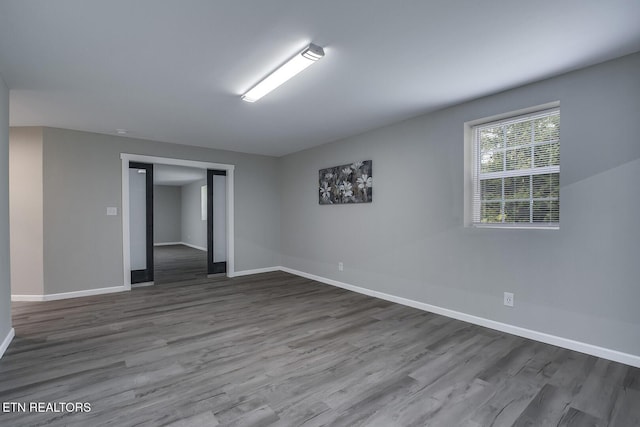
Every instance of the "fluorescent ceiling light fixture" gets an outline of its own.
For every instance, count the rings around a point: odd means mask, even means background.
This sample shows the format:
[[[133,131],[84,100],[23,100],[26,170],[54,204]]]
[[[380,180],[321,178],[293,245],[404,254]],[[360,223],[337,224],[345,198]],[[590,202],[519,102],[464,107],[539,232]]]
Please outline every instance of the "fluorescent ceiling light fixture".
[[[249,102],[255,102],[293,77],[311,65],[324,56],[324,50],[320,47],[311,43],[304,49],[257,84],[242,96],[242,100]]]

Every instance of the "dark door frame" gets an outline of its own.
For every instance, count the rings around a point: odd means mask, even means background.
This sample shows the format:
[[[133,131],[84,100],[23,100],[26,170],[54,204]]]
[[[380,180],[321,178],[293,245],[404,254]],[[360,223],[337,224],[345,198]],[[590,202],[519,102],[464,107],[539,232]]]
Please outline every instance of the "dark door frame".
[[[214,262],[214,248],[213,243],[214,239],[213,212],[213,184],[214,176],[226,176],[227,174],[225,170],[217,170],[207,169],[207,259],[207,266],[208,274],[215,274],[226,273],[227,269],[227,261],[218,262]]]
[[[153,193],[153,164],[129,161],[129,169],[142,169],[146,171],[145,186],[146,184],[146,269],[142,270],[131,270],[131,284],[150,282],[154,281],[154,264],[153,241],[153,224],[154,220],[153,205],[154,196]]]
[[[130,215],[129,162],[135,162],[152,163],[158,165],[172,165],[226,171],[226,258],[226,276],[231,277],[236,276],[235,265],[235,259],[234,188],[235,166],[230,164],[199,161],[120,152],[122,180],[121,202],[122,210],[122,267],[124,290],[131,290],[131,268]]]

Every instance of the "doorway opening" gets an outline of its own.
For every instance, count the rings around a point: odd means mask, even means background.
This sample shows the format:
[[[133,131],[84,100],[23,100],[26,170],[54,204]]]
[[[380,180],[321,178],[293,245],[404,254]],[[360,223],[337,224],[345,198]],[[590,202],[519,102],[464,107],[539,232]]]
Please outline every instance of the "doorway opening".
[[[233,232],[233,165],[183,160],[121,153],[123,173],[122,177],[123,257],[125,289],[131,289],[132,284],[147,285],[200,278],[215,274],[233,276],[234,271]],[[146,211],[140,209],[144,198]],[[141,275],[141,266],[148,270]],[[146,224],[139,220],[146,217]],[[139,183],[145,179],[145,186]],[[141,258],[147,263],[140,263]]]
[[[153,186],[153,231],[154,283],[157,284],[207,278],[208,275],[226,273],[227,266],[226,245],[226,171],[170,165],[154,165]],[[131,236],[135,236],[132,222]],[[135,244],[132,237],[132,249]],[[135,205],[132,199],[130,206]],[[132,275],[132,283],[136,283]]]

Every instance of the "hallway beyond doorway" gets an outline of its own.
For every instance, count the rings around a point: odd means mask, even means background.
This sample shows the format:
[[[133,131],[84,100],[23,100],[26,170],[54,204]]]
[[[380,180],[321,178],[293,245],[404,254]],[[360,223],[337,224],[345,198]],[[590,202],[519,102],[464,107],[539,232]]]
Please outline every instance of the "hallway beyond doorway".
[[[207,252],[179,244],[177,245],[158,246],[154,247],[154,261],[155,269],[154,274],[155,278],[154,283],[159,284],[196,279],[207,278]]]

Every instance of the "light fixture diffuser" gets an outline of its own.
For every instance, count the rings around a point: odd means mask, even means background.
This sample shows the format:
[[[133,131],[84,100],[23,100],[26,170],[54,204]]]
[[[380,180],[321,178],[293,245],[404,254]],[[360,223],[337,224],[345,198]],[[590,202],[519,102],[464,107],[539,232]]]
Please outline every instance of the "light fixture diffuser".
[[[311,43],[304,49],[257,84],[242,96],[242,100],[249,102],[255,102],[287,81],[311,65],[324,56],[324,50],[320,47]]]

